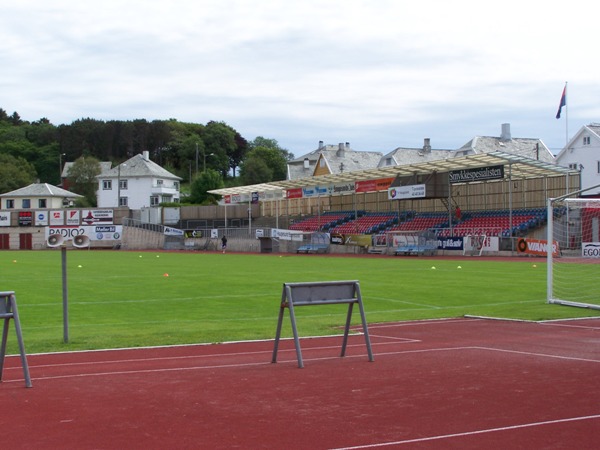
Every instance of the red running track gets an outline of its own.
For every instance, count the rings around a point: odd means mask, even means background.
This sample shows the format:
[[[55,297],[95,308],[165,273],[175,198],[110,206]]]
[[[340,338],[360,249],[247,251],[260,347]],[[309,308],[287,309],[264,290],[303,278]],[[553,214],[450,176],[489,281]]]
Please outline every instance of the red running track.
[[[274,341],[38,355],[27,356],[34,388],[26,389],[19,357],[7,357],[0,390],[2,449],[217,449],[221,448],[282,449],[398,448],[417,449],[598,449],[600,421],[600,319],[537,323],[502,321],[466,318],[369,325],[375,360],[369,363],[362,335],[351,336],[346,358],[339,358],[341,337],[302,339],[305,368],[299,370],[292,340],[281,341],[277,364],[270,363]]]

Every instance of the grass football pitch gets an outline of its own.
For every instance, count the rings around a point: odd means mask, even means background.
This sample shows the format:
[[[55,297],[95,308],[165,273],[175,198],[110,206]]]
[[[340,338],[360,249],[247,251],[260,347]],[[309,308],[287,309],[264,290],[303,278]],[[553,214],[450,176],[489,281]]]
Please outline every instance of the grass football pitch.
[[[236,341],[274,338],[283,283],[338,280],[359,280],[368,323],[454,317],[471,315],[530,320],[556,319],[600,315],[600,312],[546,304],[546,263],[541,259],[524,259],[520,261],[487,261],[476,258],[441,259],[370,257],[366,258],[304,255],[246,254],[68,250],[66,255],[68,306],[68,342],[64,343],[62,259],[60,250],[37,251],[0,251],[1,291],[15,291],[27,353]],[[296,308],[299,332],[302,336],[338,334],[345,321],[347,305]],[[8,339],[8,354],[18,352],[12,323]],[[290,316],[286,313],[283,334],[291,337]],[[353,323],[360,324],[360,316],[357,309],[353,315]]]

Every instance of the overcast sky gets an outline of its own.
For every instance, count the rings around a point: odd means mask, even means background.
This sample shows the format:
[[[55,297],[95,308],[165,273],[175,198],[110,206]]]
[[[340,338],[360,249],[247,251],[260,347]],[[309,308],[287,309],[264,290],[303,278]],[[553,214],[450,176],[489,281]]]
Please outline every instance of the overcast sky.
[[[298,157],[317,148],[318,140],[330,145],[348,141],[354,150],[389,152],[398,147],[421,147],[426,136],[434,149],[457,149],[475,136],[499,136],[502,123],[511,123],[512,137],[539,138],[556,154],[582,125],[600,121],[600,60],[598,56],[597,5],[588,1],[551,2],[528,0],[481,1],[327,0],[170,0],[104,0],[100,2],[64,0],[0,0],[0,107],[31,122],[44,117],[57,125],[88,117],[101,120],[174,119],[185,122],[205,123],[211,120],[226,122],[249,141],[258,136],[274,139]],[[566,81],[568,85],[567,107],[558,121],[555,117]]]

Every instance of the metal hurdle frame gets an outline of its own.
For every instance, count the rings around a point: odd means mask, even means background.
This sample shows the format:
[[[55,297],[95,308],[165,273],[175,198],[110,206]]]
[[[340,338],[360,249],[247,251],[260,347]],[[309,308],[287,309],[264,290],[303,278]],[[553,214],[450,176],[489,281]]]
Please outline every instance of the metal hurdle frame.
[[[296,322],[294,307],[299,306],[334,304],[348,304],[348,310],[341,352],[340,356],[344,357],[348,339],[353,307],[358,304],[362,322],[362,326],[368,353],[369,361],[374,361],[368,329],[361,295],[359,282],[355,280],[349,281],[312,282],[284,283],[283,287],[272,360],[272,364],[277,362],[277,355],[285,308],[289,310],[299,369],[304,367]]]
[[[31,388],[32,384],[29,371],[19,317],[15,293],[14,291],[4,291],[0,293],[0,318],[4,319],[4,323],[0,351],[0,381],[2,380],[2,376],[6,351],[10,318],[14,320],[24,375],[26,387]]]

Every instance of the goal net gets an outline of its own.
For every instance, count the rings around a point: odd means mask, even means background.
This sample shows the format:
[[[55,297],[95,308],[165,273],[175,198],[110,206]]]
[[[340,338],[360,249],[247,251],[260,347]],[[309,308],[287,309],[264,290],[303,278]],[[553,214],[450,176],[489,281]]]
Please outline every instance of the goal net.
[[[600,309],[600,199],[562,198],[548,200],[547,271],[547,303],[553,303],[587,308]]]
[[[463,239],[463,255],[475,255],[480,256],[482,255],[486,240],[486,234],[468,234]]]

